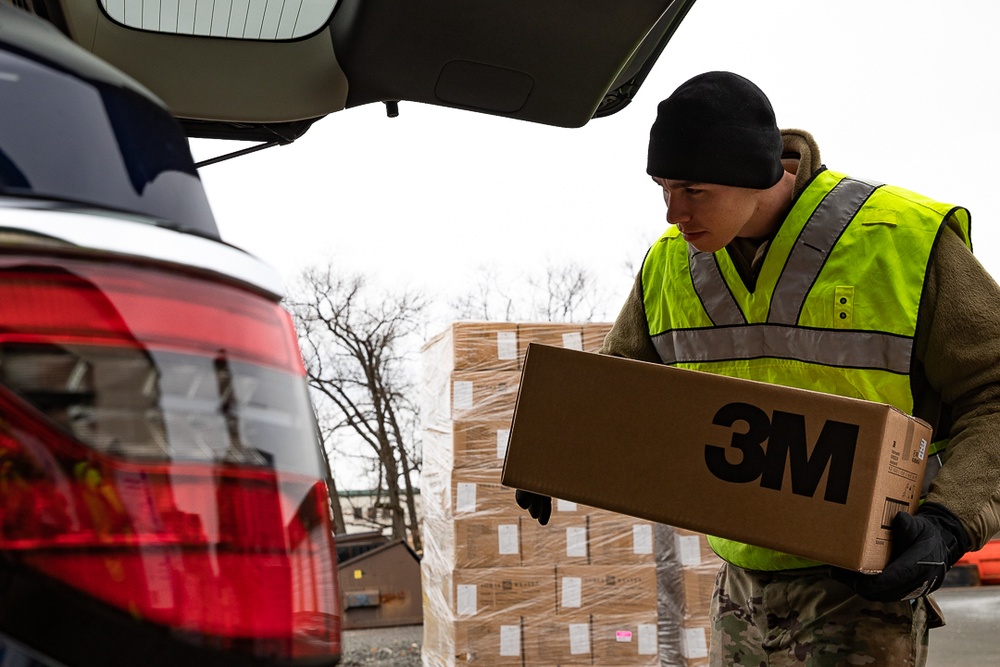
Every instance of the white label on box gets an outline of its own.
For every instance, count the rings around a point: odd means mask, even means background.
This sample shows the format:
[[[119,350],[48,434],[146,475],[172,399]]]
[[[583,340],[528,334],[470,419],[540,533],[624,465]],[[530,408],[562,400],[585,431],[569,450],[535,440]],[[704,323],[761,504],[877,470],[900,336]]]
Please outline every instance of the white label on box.
[[[657,654],[657,628],[656,624],[640,624],[638,628],[638,655],[653,655]]]
[[[687,536],[675,535],[675,542],[679,555],[680,561],[682,566],[692,566],[701,564],[701,551],[699,543],[699,536],[695,535]]]
[[[632,632],[628,630],[618,630],[615,634],[615,638],[616,642],[621,643],[631,643],[632,639]]]
[[[517,524],[503,524],[498,526],[498,534],[499,554],[504,555],[519,554],[518,528]]]
[[[652,525],[648,524],[638,524],[633,526],[633,552],[636,554],[653,554],[653,542]]]
[[[498,359],[503,360],[517,360],[517,339],[516,332],[511,332],[497,332],[497,341]]]
[[[501,625],[500,630],[500,656],[520,656],[521,652],[520,643],[520,627],[516,625]]]
[[[582,334],[579,332],[575,332],[571,333],[566,333],[562,334],[563,347],[569,349],[580,351],[583,349],[582,340]]]
[[[456,511],[460,513],[465,512],[476,512],[476,498],[477,492],[476,483],[463,483],[459,482],[457,486]]]
[[[702,628],[684,628],[681,637],[681,649],[682,655],[686,658],[704,658],[708,656],[708,645],[704,629]]]
[[[497,429],[496,434],[496,451],[498,459],[505,459],[510,435],[510,429]]]
[[[457,586],[456,612],[459,616],[469,616],[474,615],[478,612],[477,603],[477,585],[463,585],[461,584]]]
[[[453,409],[469,409],[473,407],[473,383],[469,381],[453,381]]]
[[[567,608],[577,608],[581,607],[582,590],[582,579],[579,577],[563,577],[561,580],[562,591],[561,592],[561,606]]]
[[[922,462],[926,454],[927,442],[925,439],[921,438],[920,445],[918,453],[918,460]]]
[[[569,625],[570,639],[570,653],[573,655],[585,654],[590,653],[590,648],[589,625],[581,623],[573,623]]]
[[[556,506],[557,511],[562,512],[577,512],[577,503],[560,499],[557,499]]]
[[[566,529],[566,557],[587,557],[587,536],[585,527],[570,527]]]

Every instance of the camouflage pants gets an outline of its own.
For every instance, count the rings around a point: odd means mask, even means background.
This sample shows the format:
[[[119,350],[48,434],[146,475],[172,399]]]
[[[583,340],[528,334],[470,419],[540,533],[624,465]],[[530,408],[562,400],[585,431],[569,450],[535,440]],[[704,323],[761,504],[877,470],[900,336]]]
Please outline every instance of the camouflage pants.
[[[718,573],[711,611],[710,665],[728,667],[732,665],[765,666],[805,665],[812,667],[829,667],[847,665],[923,666],[926,662],[929,603],[926,599],[889,603],[871,602],[857,596],[846,586],[829,578],[826,567],[793,572],[753,572],[727,564]],[[931,618],[941,619],[932,608]]]

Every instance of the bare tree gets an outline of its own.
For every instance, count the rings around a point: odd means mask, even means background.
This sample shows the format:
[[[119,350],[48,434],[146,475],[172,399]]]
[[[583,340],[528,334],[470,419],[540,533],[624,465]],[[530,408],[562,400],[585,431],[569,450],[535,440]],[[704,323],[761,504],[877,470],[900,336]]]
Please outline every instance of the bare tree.
[[[417,407],[408,397],[412,395],[405,352],[407,339],[419,329],[426,305],[422,297],[413,294],[389,295],[367,295],[363,276],[340,276],[328,266],[309,268],[303,272],[296,295],[286,300],[296,322],[310,387],[331,406],[325,416],[323,429],[326,443],[331,443],[334,432],[347,431],[371,450],[376,480],[377,505],[389,511],[393,539],[408,539],[417,551],[423,550],[416,509],[414,479],[420,468],[416,427]]]
[[[452,312],[457,319],[477,319],[491,321],[508,321],[532,319],[550,322],[591,322],[597,317],[602,299],[596,288],[596,280],[591,272],[573,263],[562,265],[548,265],[541,276],[535,275],[523,280],[520,289],[512,286],[514,281],[503,282],[494,269],[481,269],[479,280],[471,291],[451,302]]]
[[[549,322],[589,322],[593,320],[597,310],[594,289],[594,280],[590,272],[573,263],[560,266],[546,266],[544,281],[529,278],[529,283],[532,287],[537,299],[535,309],[538,317]]]
[[[502,285],[497,270],[492,267],[480,267],[477,282],[469,292],[452,301],[450,305],[456,318],[465,320],[508,321],[519,319],[515,305],[517,301],[509,290]]]

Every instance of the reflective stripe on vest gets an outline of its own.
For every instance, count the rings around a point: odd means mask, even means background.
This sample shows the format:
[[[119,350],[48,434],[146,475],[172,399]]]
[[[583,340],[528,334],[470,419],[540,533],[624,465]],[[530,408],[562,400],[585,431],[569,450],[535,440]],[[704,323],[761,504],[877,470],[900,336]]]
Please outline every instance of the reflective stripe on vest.
[[[754,293],[746,289],[725,249],[715,253],[697,253],[671,228],[648,253],[642,272],[644,299],[650,336],[663,362],[672,365],[888,403],[912,413],[913,401],[909,379],[914,335],[927,264],[943,224],[949,224],[970,246],[968,213],[892,186],[880,186],[823,170],[799,196],[764,256]],[[811,566],[813,561],[731,541],[711,538],[712,547],[724,558],[745,568],[771,570]]]
[[[911,356],[912,340],[901,336],[870,331],[850,331],[807,329],[791,326],[766,324],[668,331],[653,338],[654,345],[664,363],[669,364],[730,361],[758,356],[794,360],[836,367],[882,370],[905,375],[909,373]]]

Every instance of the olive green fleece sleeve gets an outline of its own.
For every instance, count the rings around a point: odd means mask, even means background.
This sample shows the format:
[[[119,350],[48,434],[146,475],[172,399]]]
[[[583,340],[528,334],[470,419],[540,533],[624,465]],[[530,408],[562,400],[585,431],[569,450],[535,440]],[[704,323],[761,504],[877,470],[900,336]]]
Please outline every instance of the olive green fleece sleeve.
[[[944,463],[931,486],[927,500],[944,505],[960,519],[970,535],[973,550],[981,548],[1000,528],[1000,287],[957,236],[945,230],[938,243],[929,270],[919,320],[915,354],[930,387],[950,409],[952,439],[944,457]]]
[[[641,270],[628,297],[598,353],[652,362],[661,362],[649,335],[643,300]]]

